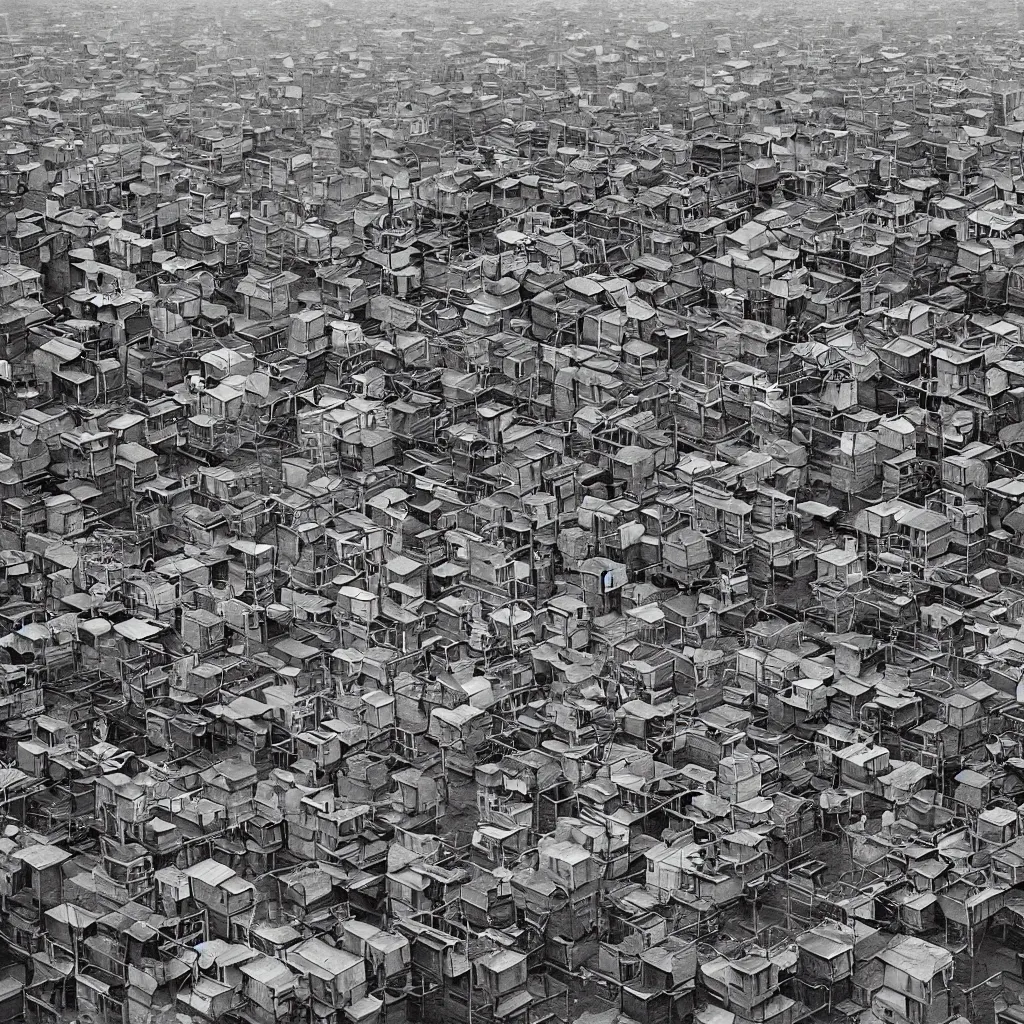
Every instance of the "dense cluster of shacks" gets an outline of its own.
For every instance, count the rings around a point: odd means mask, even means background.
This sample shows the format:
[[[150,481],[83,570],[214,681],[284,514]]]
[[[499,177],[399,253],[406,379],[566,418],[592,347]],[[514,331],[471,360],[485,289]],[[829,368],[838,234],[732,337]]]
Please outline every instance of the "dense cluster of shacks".
[[[1018,949],[1024,926],[1024,51],[1013,9],[922,11],[689,12],[671,23],[594,8],[442,12],[312,4],[220,13],[173,5],[6,24],[0,51],[0,857],[0,1012],[5,1020],[102,1024],[520,1024],[623,1017],[666,1024],[791,1024],[802,1019],[917,1024],[1024,1020]]]

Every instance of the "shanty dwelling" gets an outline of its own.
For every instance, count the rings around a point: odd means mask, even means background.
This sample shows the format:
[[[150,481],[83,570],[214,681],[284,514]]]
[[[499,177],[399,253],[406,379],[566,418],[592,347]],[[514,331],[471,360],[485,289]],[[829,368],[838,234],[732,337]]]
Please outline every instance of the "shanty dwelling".
[[[211,934],[225,938],[231,934],[232,922],[250,913],[255,899],[256,890],[253,884],[245,881],[232,869],[214,859],[207,859],[187,868],[185,872],[192,897],[198,904],[206,909],[209,916]]]
[[[940,698],[937,702],[937,715],[913,727],[911,732],[920,737],[921,747],[919,758],[922,764],[938,770],[978,747],[986,730],[987,716],[983,715],[981,704],[967,694],[955,693],[946,698]]]
[[[752,953],[733,960],[719,956],[700,965],[700,976],[714,1004],[727,1010],[741,1020],[757,1020],[785,1022],[791,1020],[797,1002],[780,992],[780,970],[794,966],[796,959],[795,953],[772,957]]]
[[[154,905],[156,891],[153,861],[145,847],[137,843],[117,843],[105,838],[102,848],[103,854],[101,862],[93,868],[93,879],[101,904],[111,908],[118,908],[129,902],[150,906]]]
[[[797,974],[797,985],[801,995],[801,1002],[810,1007],[825,1007],[829,1010],[851,996],[857,934],[856,928],[830,921],[812,927],[797,936],[796,941],[800,953]]]
[[[408,937],[410,946],[414,996],[410,997],[413,1004],[417,1003],[429,993],[442,993],[447,980],[452,978],[456,967],[457,959],[464,956],[460,949],[460,941],[454,936],[409,918],[398,923],[398,932]]]
[[[257,1024],[273,1024],[282,1019],[289,1017],[294,1010],[297,998],[298,982],[296,974],[278,957],[270,955],[256,956],[239,967],[243,980],[241,988],[244,1001],[244,1013]]]
[[[853,609],[855,594],[866,586],[863,560],[858,550],[856,540],[849,537],[842,547],[834,546],[819,548],[815,555],[817,566],[816,579],[811,585],[825,611],[835,617],[846,614]]]
[[[668,576],[683,585],[692,585],[709,575],[712,560],[707,538],[704,534],[689,526],[684,526],[665,535],[662,539],[662,571]]]
[[[41,949],[45,927],[45,913],[63,902],[63,865],[72,857],[66,850],[46,844],[37,844],[18,849],[3,850],[8,895],[4,897],[4,913],[0,925],[0,937],[14,955],[27,958]],[[4,844],[15,845],[9,840],[4,840]]]
[[[832,686],[837,691],[833,696],[833,704],[835,711],[830,705],[830,717],[835,725],[839,727],[857,725],[862,721],[863,709],[874,697],[874,688],[868,684],[860,681],[861,672],[842,675]],[[837,646],[836,653],[837,668],[844,652]],[[851,645],[860,639],[856,634],[849,634]],[[858,651],[858,656],[854,660],[861,661]]]
[[[528,1011],[533,998],[527,988],[527,954],[511,949],[499,947],[474,959],[472,963],[472,977],[467,977],[467,982],[474,987],[473,1002],[484,1012],[490,1011],[496,1021],[512,1022],[529,1020]]]
[[[989,805],[995,793],[996,780],[992,774],[972,768],[963,768],[954,778],[956,785],[952,794],[953,806],[965,815],[973,817]]]
[[[768,707],[772,699],[797,682],[800,670],[800,658],[796,653],[781,647],[771,650],[758,646],[750,646],[737,651],[736,666],[736,685],[725,690],[728,703],[746,707],[750,702],[746,695],[752,697],[753,705],[763,708]]]
[[[695,942],[687,938],[671,936],[639,953],[639,974],[621,987],[621,1011],[635,1020],[648,1020],[654,1022],[669,1022],[687,1019],[693,1010],[695,997],[697,961]]]
[[[298,276],[288,271],[281,271],[275,274],[250,269],[247,276],[237,285],[237,292],[244,298],[244,310],[246,318],[254,320],[269,319],[290,312],[290,287],[298,280]]]
[[[751,713],[725,704],[702,712],[693,728],[687,730],[682,753],[686,760],[706,768],[716,768],[724,759],[732,757],[745,740],[744,729],[751,719]],[[726,781],[739,783],[753,775],[743,769],[733,778]]]
[[[727,569],[739,568],[746,565],[746,556],[753,543],[751,516],[753,506],[734,498],[714,493],[709,490],[701,490],[694,495],[699,529],[708,536],[712,551],[721,566]]]
[[[881,681],[877,684],[873,698],[863,708],[861,726],[876,729],[881,737],[889,739],[920,722],[923,717],[923,698],[907,688]]]
[[[234,1009],[241,1009],[240,984],[237,988],[208,974],[199,974],[195,981],[178,992],[176,998],[176,1003],[187,1014],[195,1013],[209,1021],[219,1021]],[[240,969],[235,972],[211,972],[214,973],[241,973]],[[202,956],[196,963],[202,965]],[[212,953],[211,960],[216,955]]]
[[[616,714],[621,720],[625,736],[638,745],[641,749],[650,750],[670,751],[675,740],[676,729],[675,708],[670,704],[655,706],[642,700],[631,700],[622,705]]]
[[[771,800],[770,819],[773,825],[772,832],[773,839],[786,851],[785,860],[790,860],[803,850],[805,843],[813,841],[818,832],[818,815],[813,801],[809,797],[797,796],[783,791],[775,794]]]
[[[365,961],[360,957],[317,938],[310,938],[288,949],[285,953],[285,961],[288,967],[308,983],[311,1009],[315,1010],[320,1019],[338,1024],[344,1020],[346,1010],[357,1007],[368,995]]]
[[[723,871],[735,875],[742,880],[744,892],[755,893],[769,883],[768,872],[771,861],[770,853],[771,845],[769,837],[751,829],[743,828],[721,836],[719,842],[718,864]]]
[[[708,899],[718,906],[728,906],[739,898],[743,890],[741,877],[733,873],[723,873],[716,868],[701,845],[690,842],[672,846],[661,843],[644,852],[647,867],[646,886],[649,891],[667,900],[673,891],[682,890],[690,892],[700,899]]]
[[[472,777],[477,757],[477,750],[486,740],[492,729],[492,715],[484,708],[467,704],[454,708],[439,708],[432,710],[428,734],[441,748],[447,767],[467,777]]]
[[[489,871],[484,871],[476,879],[462,885],[459,896],[462,910],[470,924],[479,928],[507,926],[515,921],[515,909],[510,880]]]
[[[925,859],[914,862],[913,870],[908,869],[908,879],[922,889],[908,887],[890,896],[896,911],[896,918],[903,933],[931,939],[945,936],[945,920],[935,891],[945,885],[945,865],[933,859]]]
[[[934,784],[934,773],[932,769],[912,762],[894,762],[890,766],[890,770],[876,779],[875,792],[885,800],[897,806],[903,805],[915,794],[928,788],[929,784]]]
[[[345,950],[360,956],[367,962],[367,974],[371,989],[385,989],[387,1006],[384,1012],[386,1020],[402,1008],[405,998],[399,990],[409,979],[411,964],[411,945],[408,937],[385,931],[367,923],[355,920],[349,920],[343,924],[342,945]]]
[[[834,753],[835,760],[838,766],[840,779],[842,783],[853,788],[873,793],[876,786],[876,780],[889,770],[890,754],[887,748],[869,743],[856,742]]]
[[[292,868],[276,875],[277,889],[280,900],[280,919],[327,920],[335,895],[334,888],[335,878],[321,867],[313,863]],[[242,935],[242,927],[235,929]]]
[[[899,1022],[918,1022],[922,1024],[936,1024],[949,1018],[950,1010],[950,985],[953,975],[953,955],[942,947],[913,936],[898,936],[889,946],[875,957],[883,966],[882,986],[873,995],[870,1008],[881,1020]]]
[[[1012,899],[1007,890],[984,884],[975,884],[971,881],[960,879],[952,882],[937,895],[945,929],[942,943],[945,947],[961,950],[971,957],[976,956],[987,929],[991,926],[992,920]]]
[[[64,1012],[72,1011],[75,1005],[77,982],[74,972],[60,969],[62,962],[86,962],[85,941],[96,934],[99,915],[75,905],[64,902],[46,913],[46,935],[44,948],[35,957],[35,966],[24,992],[26,1014],[45,1024],[56,1024]]]
[[[1008,807],[994,806],[980,812],[975,820],[972,839],[976,848],[980,850],[992,849],[995,870],[994,856],[1000,851],[1007,848],[1017,839],[1020,826],[1019,816]]]
[[[820,720],[826,717],[828,683],[823,679],[797,679],[790,685],[783,688],[768,699],[769,726],[780,725],[784,726],[799,725]]]

